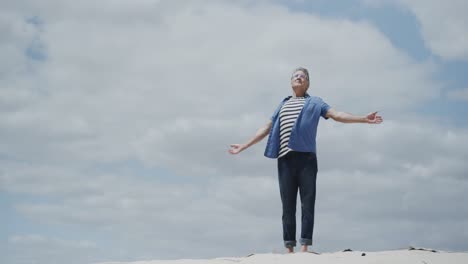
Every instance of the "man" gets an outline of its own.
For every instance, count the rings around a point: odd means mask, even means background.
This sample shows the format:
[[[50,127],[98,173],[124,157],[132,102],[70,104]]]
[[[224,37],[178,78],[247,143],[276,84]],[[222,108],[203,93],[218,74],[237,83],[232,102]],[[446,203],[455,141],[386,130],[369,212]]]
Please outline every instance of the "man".
[[[320,116],[326,119],[331,118],[336,121],[344,123],[356,123],[379,124],[384,120],[374,112],[365,116],[356,116],[348,113],[336,111],[320,98],[315,96],[310,96],[307,92],[309,85],[309,74],[306,68],[296,68],[291,78],[292,95],[284,98],[267,124],[258,130],[252,138],[244,144],[230,144],[229,154],[237,154],[262,140],[267,134],[269,136],[265,151],[265,156],[271,158],[277,158],[278,166],[278,176],[282,206],[282,219],[284,244],[289,253],[293,253],[296,245],[296,207],[297,193],[299,189],[302,206],[302,220],[300,244],[302,252],[307,252],[308,246],[312,245],[316,191],[317,162],[316,153],[316,134]]]

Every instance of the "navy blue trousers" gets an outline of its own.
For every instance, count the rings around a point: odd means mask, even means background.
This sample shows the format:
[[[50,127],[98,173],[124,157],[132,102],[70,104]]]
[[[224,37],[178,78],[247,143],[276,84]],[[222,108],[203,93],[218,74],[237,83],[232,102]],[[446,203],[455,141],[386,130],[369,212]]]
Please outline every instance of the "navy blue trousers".
[[[282,203],[282,215],[283,235],[284,245],[288,248],[296,246],[296,209],[297,193],[299,190],[301,202],[301,230],[300,245],[312,245],[312,241],[314,222],[316,191],[317,161],[316,154],[309,152],[300,152],[292,151],[278,159],[278,175],[281,199]]]

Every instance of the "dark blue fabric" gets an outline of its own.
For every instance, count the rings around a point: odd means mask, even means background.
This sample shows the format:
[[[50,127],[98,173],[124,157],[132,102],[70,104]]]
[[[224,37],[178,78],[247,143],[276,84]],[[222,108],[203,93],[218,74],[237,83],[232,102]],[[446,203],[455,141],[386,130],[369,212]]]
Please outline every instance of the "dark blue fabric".
[[[277,160],[278,166],[278,175],[281,199],[282,203],[282,212],[283,238],[285,247],[292,247],[296,246],[296,209],[297,193],[299,189],[301,201],[301,212],[302,216],[301,227],[301,234],[300,241],[301,245],[312,245],[312,240],[314,224],[314,214],[316,194],[317,161],[316,154],[312,152],[300,152],[292,151]]]

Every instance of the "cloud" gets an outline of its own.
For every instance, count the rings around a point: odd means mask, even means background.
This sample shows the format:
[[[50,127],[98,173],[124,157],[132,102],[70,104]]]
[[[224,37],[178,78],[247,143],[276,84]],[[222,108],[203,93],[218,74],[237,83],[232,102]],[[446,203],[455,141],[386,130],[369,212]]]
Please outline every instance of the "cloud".
[[[320,128],[316,242],[318,250],[338,250],[344,247],[365,248],[369,250],[379,250],[414,245],[461,250],[465,248],[466,234],[456,231],[463,225],[468,213],[461,204],[466,198],[467,181],[466,172],[467,168],[463,159],[466,155],[466,132],[442,129],[429,124],[416,124],[387,121],[384,126],[370,127],[325,122]],[[249,251],[267,252],[280,249],[280,202],[274,164],[257,169],[261,174],[253,174],[251,169],[242,169],[243,173],[226,177],[222,175],[214,176],[204,181],[197,181],[192,175],[187,182],[163,183],[156,174],[152,180],[145,179],[137,174],[102,175],[92,171],[89,178],[74,177],[73,184],[63,184],[50,173],[38,172],[42,181],[29,180],[30,174],[20,173],[2,177],[2,186],[16,193],[34,193],[38,190],[48,197],[61,197],[61,200],[48,199],[41,202],[19,201],[15,207],[20,214],[45,224],[57,226],[64,226],[68,229],[83,228],[105,234],[119,243],[134,241],[130,251],[119,258],[141,259],[146,258],[177,258],[181,256],[200,257],[214,257],[222,255],[241,255]],[[181,250],[167,252],[168,246],[174,244],[181,245]],[[437,237],[426,235],[426,229],[439,233]],[[45,188],[53,182],[56,189]],[[340,242],[336,242],[336,237],[340,237]],[[395,236],[396,229],[400,235]]]
[[[468,34],[468,19],[464,12],[468,7],[468,3],[463,0],[457,0],[446,2],[433,0],[429,1],[413,0],[404,0],[400,1],[416,16],[421,25],[422,35],[428,48],[435,54],[447,60],[468,60],[468,40],[466,37]]]
[[[62,261],[66,259],[68,263],[83,263],[91,261],[98,250],[98,248],[95,242],[86,240],[69,240],[55,237],[51,237],[37,234],[22,234],[9,236],[7,245],[8,251],[6,255],[4,255],[5,259],[9,263],[64,263]]]
[[[33,222],[72,230],[85,229],[115,242],[109,245],[95,242],[96,237],[85,238],[99,249],[96,257],[111,256],[126,259],[196,257],[215,257],[281,249],[281,216],[275,162],[263,157],[263,142],[238,156],[227,154],[228,144],[247,140],[266,122],[281,99],[290,94],[289,75],[296,66],[307,66],[311,73],[311,93],[322,97],[335,108],[360,114],[380,109],[387,120],[380,126],[344,125],[322,120],[319,133],[319,186],[317,242],[318,250],[336,250],[349,245],[387,249],[413,242],[451,248],[466,248],[466,234],[458,233],[456,241],[448,239],[468,213],[442,206],[447,203],[466,200],[466,166],[462,157],[466,156],[466,130],[438,127],[412,111],[413,107],[437,96],[442,87],[431,78],[437,65],[416,62],[393,46],[390,41],[371,24],[292,12],[284,7],[270,3],[208,1],[201,3],[135,1],[118,5],[111,1],[91,2],[68,1],[59,5],[52,1],[40,3],[25,1],[12,3],[0,12],[3,20],[1,44],[13,52],[1,48],[2,56],[11,56],[11,68],[2,60],[0,67],[7,78],[0,79],[0,116],[0,190],[16,196],[12,206],[19,215]],[[27,56],[26,50],[34,39],[40,39],[48,56],[39,61]],[[439,237],[423,237],[421,226],[436,229],[450,221]],[[24,19],[40,13],[41,28]],[[19,249],[27,237],[16,237],[12,241]],[[397,235],[392,230],[408,231],[407,236]],[[36,201],[21,198],[30,196],[44,198]],[[451,219],[438,217],[442,209]],[[119,256],[109,253],[118,249],[124,252]],[[436,188],[442,185],[451,189]]]
[[[466,89],[462,89],[452,90],[448,92],[447,91],[447,96],[450,100],[457,101],[468,101],[468,88],[464,88]]]
[[[463,0],[456,0],[448,2],[433,0],[426,1],[420,0],[401,0],[397,1],[381,0],[361,0],[362,3],[371,7],[384,7],[387,5],[396,5],[412,13],[418,21],[425,44],[431,51],[434,54],[446,60],[468,60],[468,39],[465,37],[468,33],[468,20],[463,11],[468,8],[468,3]]]
[[[55,244],[62,246],[70,247],[78,249],[83,248],[96,248],[96,244],[93,242],[84,240],[80,241],[72,241],[60,239],[58,238],[46,237],[42,235],[32,234],[27,235],[16,235],[9,237],[9,244],[35,244],[35,245],[48,243]]]
[[[137,157],[152,166],[170,167],[177,170],[211,172],[212,157],[227,147],[228,139],[245,138],[268,119],[281,98],[289,94],[288,82],[290,70],[299,65],[310,66],[313,83],[311,92],[325,98],[328,103],[339,109],[361,112],[371,109],[398,112],[438,95],[439,86],[430,77],[434,69],[433,65],[416,63],[393,47],[385,37],[370,24],[324,19],[314,16],[292,13],[284,7],[261,4],[248,9],[232,4],[208,2],[204,5],[180,5],[155,4],[150,7],[161,12],[154,14],[143,12],[139,17],[130,10],[109,6],[109,20],[123,11],[125,20],[109,24],[103,16],[82,11],[82,3],[69,3],[78,7],[77,11],[61,10],[70,17],[51,13],[49,17],[44,17],[44,32],[41,36],[49,52],[47,61],[35,65],[33,74],[20,80],[29,79],[30,85],[20,89],[13,85],[6,91],[19,90],[32,96],[13,112],[4,112],[3,148],[10,150],[9,156],[24,157],[39,162],[52,159],[73,166],[78,163],[111,162]],[[297,25],[308,25],[306,35]],[[361,103],[362,97],[372,97],[365,105]],[[187,166],[178,166],[181,157],[187,162]]]

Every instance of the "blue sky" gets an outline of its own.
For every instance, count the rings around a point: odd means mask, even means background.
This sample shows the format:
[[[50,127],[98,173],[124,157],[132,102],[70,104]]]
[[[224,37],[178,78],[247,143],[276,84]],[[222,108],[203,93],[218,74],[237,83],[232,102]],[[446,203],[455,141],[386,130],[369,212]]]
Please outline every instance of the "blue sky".
[[[26,0],[0,5],[0,144],[0,204],[2,223],[0,227],[0,253],[10,263],[85,263],[155,259],[203,258],[246,255],[253,252],[282,252],[280,206],[275,161],[263,157],[264,140],[237,156],[227,154],[229,144],[246,142],[268,119],[280,100],[291,93],[288,81],[292,70],[300,65],[310,69],[312,82],[310,93],[321,97],[336,109],[361,115],[380,109],[385,121],[379,126],[347,125],[321,120],[318,136],[319,177],[314,250],[324,252],[353,248],[370,251],[403,248],[411,245],[455,251],[468,249],[467,210],[463,203],[468,197],[467,168],[468,60],[468,20],[462,11],[468,7],[465,2],[359,0],[351,1],[205,1],[196,4],[182,1],[83,2],[69,1],[59,6],[55,1],[34,2]]]

